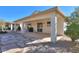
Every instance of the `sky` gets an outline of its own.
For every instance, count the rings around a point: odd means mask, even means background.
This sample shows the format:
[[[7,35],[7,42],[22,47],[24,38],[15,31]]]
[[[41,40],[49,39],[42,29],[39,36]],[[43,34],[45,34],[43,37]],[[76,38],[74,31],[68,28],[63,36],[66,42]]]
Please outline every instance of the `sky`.
[[[0,6],[0,19],[6,21],[11,22],[17,20],[26,16],[27,16],[31,15],[34,11],[39,10],[37,11],[42,11],[53,7],[55,6]],[[63,12],[65,16],[70,16],[70,15],[74,10],[76,7],[74,6],[59,6],[60,11],[62,11]]]

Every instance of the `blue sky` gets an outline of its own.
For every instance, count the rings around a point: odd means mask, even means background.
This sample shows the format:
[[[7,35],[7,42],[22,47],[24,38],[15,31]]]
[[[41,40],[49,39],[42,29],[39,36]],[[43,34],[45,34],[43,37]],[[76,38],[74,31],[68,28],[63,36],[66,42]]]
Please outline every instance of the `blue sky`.
[[[0,19],[5,19],[3,20],[11,22],[24,17],[27,16],[31,15],[33,11],[34,12],[36,10],[40,10],[40,11],[48,9],[54,7],[52,6],[0,6]],[[69,14],[74,11],[75,6],[61,6],[59,7],[62,12],[65,12],[63,13],[67,16],[71,15]]]

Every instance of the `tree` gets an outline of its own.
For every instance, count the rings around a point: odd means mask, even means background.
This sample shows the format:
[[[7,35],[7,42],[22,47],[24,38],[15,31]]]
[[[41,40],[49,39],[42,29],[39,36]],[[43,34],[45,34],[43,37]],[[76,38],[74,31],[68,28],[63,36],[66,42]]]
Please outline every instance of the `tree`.
[[[65,23],[66,21],[69,25],[71,21],[71,19],[69,16],[65,16]]]
[[[71,38],[73,42],[78,39],[79,39],[79,24],[78,24],[74,22],[68,26],[67,25],[67,29],[65,33],[67,36],[71,37]]]
[[[70,18],[66,18],[66,19],[70,19],[69,22],[69,26],[68,24],[67,29],[65,33],[67,36],[71,37],[72,41],[74,41],[78,39],[79,39],[79,7],[78,7],[74,9],[76,10],[75,11],[71,13],[71,14]]]
[[[75,8],[75,11],[71,13],[71,16],[70,17],[72,22],[74,22],[79,23],[79,7]]]

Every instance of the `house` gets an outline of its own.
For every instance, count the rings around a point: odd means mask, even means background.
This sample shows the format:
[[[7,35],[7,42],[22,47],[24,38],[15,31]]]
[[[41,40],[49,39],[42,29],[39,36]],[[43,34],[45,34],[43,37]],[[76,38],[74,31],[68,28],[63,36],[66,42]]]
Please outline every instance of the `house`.
[[[52,42],[56,43],[55,42],[58,34],[59,35],[64,35],[64,27],[65,17],[63,13],[63,12],[60,11],[58,7],[53,7],[55,8],[51,8],[47,10],[41,11],[36,11],[34,12],[30,15],[23,18],[17,20],[12,23],[6,23],[8,22],[2,23],[0,23],[1,27],[2,25],[2,31],[3,29],[3,24],[5,27],[8,26],[12,32],[14,29],[16,32],[17,28],[19,28],[21,32],[26,32],[26,31],[30,32],[28,31],[33,32],[47,33],[51,34],[51,38]]]
[[[7,28],[5,27],[10,27],[10,23],[8,22],[2,21],[1,19],[0,24],[0,31],[3,31]]]
[[[51,33],[51,29],[52,31],[51,26],[53,29],[54,27],[52,25],[52,24],[54,21],[52,23],[51,19],[53,19],[55,20],[55,26],[58,26],[54,28],[56,28],[57,28],[57,35],[63,35],[64,33],[64,21],[65,17],[63,13],[63,12],[60,11],[58,7],[53,7],[55,8],[51,8],[47,10],[42,11],[38,11],[34,12],[29,16],[27,16],[23,18],[19,19],[14,22],[15,24],[19,24],[19,27],[20,25],[22,32],[24,30],[28,30],[29,25],[31,28],[32,26],[33,32],[49,33]],[[53,15],[56,17],[51,16]],[[52,17],[53,17],[54,18],[52,18]],[[54,24],[53,23],[53,25],[54,25]],[[56,29],[55,29],[55,30],[56,30]]]

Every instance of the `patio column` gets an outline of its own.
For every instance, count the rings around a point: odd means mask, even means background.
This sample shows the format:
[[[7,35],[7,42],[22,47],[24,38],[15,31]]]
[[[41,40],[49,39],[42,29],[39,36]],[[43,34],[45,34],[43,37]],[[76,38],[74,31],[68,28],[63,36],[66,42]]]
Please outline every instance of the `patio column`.
[[[21,32],[23,32],[23,23],[20,23]]]
[[[2,25],[2,31],[4,31],[4,25]]]
[[[14,24],[14,31],[16,31],[16,24]]]
[[[24,23],[24,30],[27,31],[27,25],[28,24]]]
[[[57,16],[53,14],[52,16],[51,14],[51,41],[54,43],[56,43],[57,37]]]
[[[11,32],[13,29],[13,24],[11,24]]]

